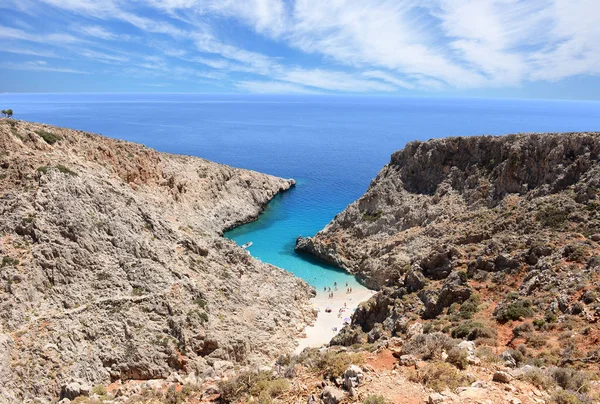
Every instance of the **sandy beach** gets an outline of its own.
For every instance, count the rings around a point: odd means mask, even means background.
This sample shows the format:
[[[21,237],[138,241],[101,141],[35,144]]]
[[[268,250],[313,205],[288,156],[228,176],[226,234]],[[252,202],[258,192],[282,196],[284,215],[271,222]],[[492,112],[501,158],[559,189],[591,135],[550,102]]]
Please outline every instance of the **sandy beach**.
[[[345,319],[349,319],[354,311],[360,303],[367,300],[376,292],[368,289],[360,285],[353,287],[352,293],[347,293],[344,284],[336,291],[332,288],[333,298],[328,297],[330,292],[326,292],[321,289],[317,291],[317,296],[311,300],[318,313],[317,319],[314,325],[306,327],[305,331],[305,336],[299,340],[299,344],[294,353],[300,353],[305,347],[320,347],[330,341],[344,325]],[[331,312],[326,312],[327,308],[331,308]]]

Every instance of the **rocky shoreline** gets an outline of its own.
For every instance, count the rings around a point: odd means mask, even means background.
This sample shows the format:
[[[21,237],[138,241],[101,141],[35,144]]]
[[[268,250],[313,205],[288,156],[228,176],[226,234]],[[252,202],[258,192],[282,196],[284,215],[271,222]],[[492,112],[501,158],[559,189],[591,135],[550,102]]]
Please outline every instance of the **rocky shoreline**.
[[[73,396],[73,383],[83,386],[106,385],[117,380],[161,379],[176,375],[200,381],[240,367],[262,365],[295,348],[296,337],[314,318],[309,302],[315,290],[285,271],[256,260],[233,242],[220,237],[225,230],[255,219],[275,195],[288,189],[293,181],[214,163],[198,158],[160,153],[140,145],[78,131],[9,119],[0,121],[0,252],[3,258],[0,273],[0,402],[48,402],[61,396]]]

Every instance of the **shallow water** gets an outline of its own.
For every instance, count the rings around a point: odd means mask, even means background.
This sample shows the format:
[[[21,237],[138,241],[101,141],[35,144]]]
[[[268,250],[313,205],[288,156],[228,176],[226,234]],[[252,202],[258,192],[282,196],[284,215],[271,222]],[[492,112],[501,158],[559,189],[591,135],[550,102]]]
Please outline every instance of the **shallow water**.
[[[325,226],[334,216],[362,194],[393,152],[402,148],[407,141],[449,136],[527,132],[600,130],[600,102],[434,98],[403,98],[381,97],[137,94],[0,94],[0,108],[13,108],[16,118],[81,129],[145,144],[161,151],[194,155],[231,165],[296,179],[297,187],[277,197],[259,219],[225,234],[241,244],[252,240],[251,253],[262,260],[282,267],[296,274],[321,290],[326,285],[354,283],[354,278],[327,265],[293,251],[296,237],[312,235]]]

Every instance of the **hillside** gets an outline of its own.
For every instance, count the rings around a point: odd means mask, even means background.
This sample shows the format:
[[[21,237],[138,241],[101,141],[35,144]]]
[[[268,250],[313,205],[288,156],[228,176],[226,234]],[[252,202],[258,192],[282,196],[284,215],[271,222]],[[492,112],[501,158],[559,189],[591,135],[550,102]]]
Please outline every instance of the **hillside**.
[[[550,373],[563,368],[590,371],[597,376],[600,353],[600,194],[600,133],[566,133],[562,134],[527,134],[449,138],[409,143],[404,149],[393,154],[390,163],[383,168],[362,197],[350,205],[313,238],[298,239],[296,248],[334,264],[354,274],[367,285],[382,290],[374,298],[360,306],[349,325],[332,341],[332,345],[389,344],[390,339],[399,338],[399,355],[419,352],[418,346],[436,345],[445,353],[462,340],[473,341],[479,351],[489,350],[504,369],[517,369],[525,365]],[[587,387],[574,389],[580,395]]]
[[[294,349],[297,336],[314,317],[307,302],[314,292],[307,284],[284,271],[253,259],[248,253],[220,235],[224,230],[255,219],[274,195],[289,188],[294,182],[197,158],[160,153],[140,145],[73,130],[7,119],[0,121],[0,373],[0,402],[27,402],[37,398],[43,401],[76,394],[71,390],[121,380],[165,379],[174,376],[199,382],[234,368],[262,364]]]

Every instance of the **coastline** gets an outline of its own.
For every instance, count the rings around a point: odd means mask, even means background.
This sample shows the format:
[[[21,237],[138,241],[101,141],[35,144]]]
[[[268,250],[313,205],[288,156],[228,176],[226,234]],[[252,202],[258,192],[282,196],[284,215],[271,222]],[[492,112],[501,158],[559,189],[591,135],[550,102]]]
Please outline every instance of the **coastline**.
[[[313,309],[318,312],[317,317],[313,325],[307,326],[298,340],[299,344],[293,353],[298,354],[306,348],[318,348],[329,342],[341,329],[344,325],[344,319],[351,317],[358,305],[372,297],[377,291],[371,290],[361,285],[353,287],[352,293],[346,293],[343,285],[336,291],[332,290],[334,294],[333,298],[328,298],[328,293],[318,289],[316,296],[309,301],[313,304]],[[326,312],[327,307],[331,309],[331,312]]]

